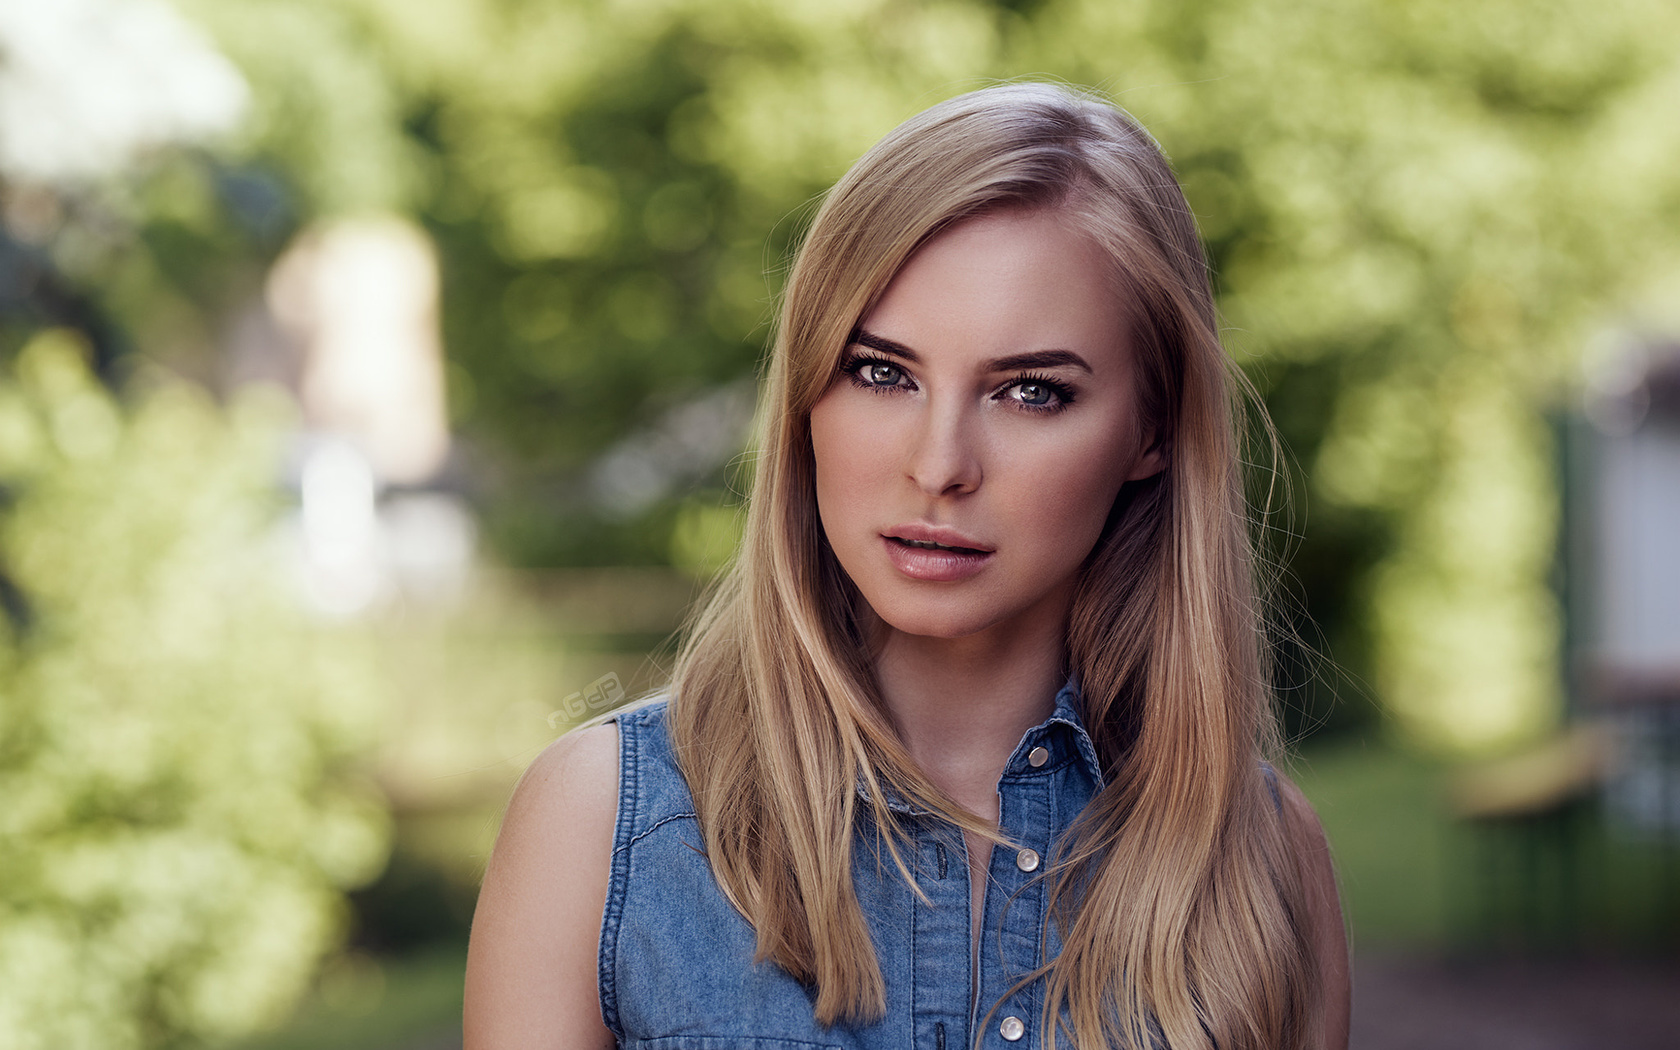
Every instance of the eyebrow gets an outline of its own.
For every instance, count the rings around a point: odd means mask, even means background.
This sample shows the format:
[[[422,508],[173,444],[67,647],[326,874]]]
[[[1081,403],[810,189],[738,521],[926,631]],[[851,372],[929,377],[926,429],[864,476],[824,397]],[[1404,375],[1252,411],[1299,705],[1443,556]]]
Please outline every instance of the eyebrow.
[[[985,369],[990,372],[1002,372],[1026,369],[1072,366],[1082,369],[1087,373],[1093,373],[1093,368],[1079,355],[1066,349],[1046,349],[995,358],[985,363]],[[915,363],[920,363],[920,356],[903,344],[865,331],[861,327],[854,330],[849,341]]]

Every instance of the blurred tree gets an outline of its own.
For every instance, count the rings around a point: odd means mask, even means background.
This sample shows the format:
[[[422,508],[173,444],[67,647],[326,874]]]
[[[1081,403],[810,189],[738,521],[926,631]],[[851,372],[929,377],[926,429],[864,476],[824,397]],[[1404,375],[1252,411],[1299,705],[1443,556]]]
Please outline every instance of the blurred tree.
[[[174,379],[149,384],[132,409],[122,409],[88,371],[86,344],[65,330],[46,330],[26,345],[0,389],[0,556],[7,616],[0,626],[0,906],[0,1048],[146,1047],[240,1034],[278,1018],[304,988],[320,956],[343,935],[343,890],[371,879],[385,861],[388,831],[381,798],[355,766],[377,729],[383,688],[362,636],[309,623],[282,572],[271,488],[284,403],[249,394],[224,412],[197,387]]]
[[[1042,0],[1034,3],[700,0],[183,0],[252,81],[252,117],[223,167],[279,185],[296,214],[408,207],[428,224],[444,252],[446,333],[457,422],[490,462],[490,536],[522,563],[664,561],[687,534],[677,504],[697,487],[728,497],[728,456],[658,462],[680,407],[755,368],[785,257],[816,194],[896,120],[991,76],[1052,75],[1105,88],[1155,129],[1180,170],[1212,251],[1234,350],[1254,374],[1309,485],[1314,511],[1289,566],[1305,599],[1300,618],[1327,624],[1331,652],[1373,688],[1407,739],[1448,751],[1494,747],[1543,731],[1558,714],[1558,605],[1548,589],[1555,498],[1542,410],[1564,395],[1595,328],[1675,275],[1680,123],[1674,120],[1680,11],[1663,0],[1488,0],[1482,3],[1265,0]],[[616,471],[640,470],[655,498],[628,505],[604,498],[593,468],[610,457]],[[201,176],[213,214],[239,214],[229,178]],[[1301,727],[1332,711],[1310,691],[1296,702]],[[198,295],[157,262],[177,301]],[[161,300],[131,292],[123,309],[137,313]],[[198,266],[207,281],[232,268]]]
[[[1497,747],[1545,730],[1559,713],[1558,605],[1549,587],[1556,504],[1544,410],[1567,397],[1595,328],[1633,307],[1653,277],[1676,276],[1680,127],[1672,118],[1680,66],[1674,7],[1635,0],[1608,4],[1353,4],[1215,3],[1118,12],[1109,5],[1066,3],[1044,7],[1029,54],[1060,57],[1056,69],[1077,80],[1113,77],[1115,54],[1126,56],[1122,99],[1159,130],[1180,171],[1213,253],[1235,349],[1249,361],[1284,435],[1310,476],[1315,514],[1295,560],[1315,617],[1336,627],[1338,655],[1353,656],[1408,739],[1449,752]],[[1347,643],[1364,635],[1369,655]]]

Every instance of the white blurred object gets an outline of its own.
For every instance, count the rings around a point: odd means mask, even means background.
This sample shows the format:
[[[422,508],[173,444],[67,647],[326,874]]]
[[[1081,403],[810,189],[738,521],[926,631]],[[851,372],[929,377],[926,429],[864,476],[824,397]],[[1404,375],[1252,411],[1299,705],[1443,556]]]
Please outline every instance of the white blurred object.
[[[449,602],[461,597],[467,583],[476,545],[476,528],[473,516],[464,503],[454,496],[438,492],[415,492],[388,499],[381,513],[383,539],[391,573],[405,594],[429,603]]]
[[[1680,695],[1680,424],[1642,426],[1627,434],[1604,442],[1599,446],[1598,481],[1603,495],[1598,518],[1599,569],[1597,598],[1598,618],[1598,659],[1621,676],[1668,683],[1671,690]]]
[[[1580,520],[1591,542],[1585,561],[1590,574],[1582,636],[1599,683],[1600,699],[1615,702],[1653,700],[1680,705],[1680,345],[1645,344],[1628,339],[1619,354],[1607,357],[1588,378],[1584,413],[1592,426],[1581,487],[1589,494],[1589,510]]]
[[[304,348],[299,394],[310,429],[348,439],[364,453],[381,483],[413,484],[433,476],[447,457],[449,446],[437,305],[438,283],[435,253],[424,232],[395,216],[338,222],[306,232],[280,258],[270,275],[266,299],[275,318]]]
[[[1572,612],[1580,690],[1587,701],[1613,721],[1620,733],[1620,754],[1605,794],[1609,809],[1623,827],[1641,833],[1680,837],[1680,344],[1625,336],[1607,343],[1587,377],[1583,414],[1589,426],[1577,428],[1579,448],[1572,453],[1571,554],[1573,585]]]
[[[199,141],[232,129],[246,110],[250,90],[240,73],[197,28],[161,0],[0,0],[0,175],[25,182],[63,182],[111,174],[131,164],[148,149],[167,144]]]
[[[423,230],[395,216],[336,221],[304,232],[282,255],[270,273],[264,297],[280,338],[259,348],[271,354],[295,345],[299,364],[295,383],[307,428],[294,464],[301,504],[295,529],[301,580],[311,603],[327,615],[354,615],[399,597],[437,604],[460,596],[471,572],[477,532],[467,504],[448,493],[418,487],[434,481],[450,452],[438,316],[438,281],[435,251]]]
[[[305,589],[314,604],[328,613],[347,616],[371,605],[385,587],[381,560],[376,481],[367,460],[347,442],[328,440],[308,451],[301,470],[299,519],[304,560],[303,575]]]
[[[447,604],[463,596],[471,577],[478,535],[472,512],[458,496],[433,490],[383,493],[371,464],[354,445],[341,439],[316,437],[303,440],[296,465],[300,507],[285,526],[283,538],[292,553],[296,576],[310,606],[332,618],[349,618],[401,598],[432,605]]]

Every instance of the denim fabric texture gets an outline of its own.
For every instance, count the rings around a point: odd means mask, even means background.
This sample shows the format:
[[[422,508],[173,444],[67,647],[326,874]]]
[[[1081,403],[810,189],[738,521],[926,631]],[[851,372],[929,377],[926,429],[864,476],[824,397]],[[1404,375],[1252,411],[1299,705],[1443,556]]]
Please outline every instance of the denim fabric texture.
[[[904,856],[928,902],[918,901],[884,850],[877,850],[873,817],[860,816],[853,866],[854,886],[867,919],[885,980],[887,1014],[874,1024],[823,1027],[814,1020],[812,993],[773,963],[754,964],[755,931],[724,897],[708,864],[690,793],[676,765],[666,730],[666,701],[657,701],[619,714],[620,784],[611,878],[599,945],[599,989],[603,1018],[622,1046],[642,1050],[802,1050],[830,1047],[858,1050],[965,1050],[976,1045],[1001,1050],[1040,1046],[1041,980],[1003,1000],[978,1034],[976,1027],[1018,978],[1038,966],[1042,933],[1053,958],[1060,945],[1048,923],[1044,870],[1056,842],[1102,785],[1095,749],[1079,718],[1076,686],[1071,681],[1058,692],[1053,713],[1021,738],[998,784],[1002,832],[1022,848],[992,850],[977,973],[971,965],[971,896],[964,838],[954,826],[889,798],[914,840]]]

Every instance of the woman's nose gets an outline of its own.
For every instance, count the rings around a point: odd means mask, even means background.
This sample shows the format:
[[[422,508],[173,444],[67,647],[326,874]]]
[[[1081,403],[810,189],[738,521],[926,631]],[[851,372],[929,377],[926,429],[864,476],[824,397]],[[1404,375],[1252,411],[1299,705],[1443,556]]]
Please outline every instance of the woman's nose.
[[[948,403],[942,405],[935,403],[927,406],[912,437],[907,466],[908,475],[921,491],[931,496],[955,495],[973,491],[979,486],[983,473],[975,421],[960,405]]]

